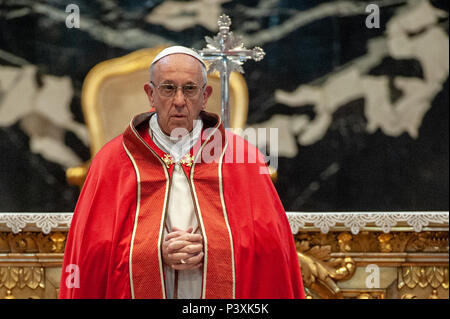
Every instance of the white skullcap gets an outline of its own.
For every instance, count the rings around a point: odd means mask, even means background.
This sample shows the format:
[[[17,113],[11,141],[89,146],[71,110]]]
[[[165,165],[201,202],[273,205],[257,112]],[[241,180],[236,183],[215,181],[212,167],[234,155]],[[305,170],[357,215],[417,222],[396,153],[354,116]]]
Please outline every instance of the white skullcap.
[[[201,56],[195,51],[189,48],[182,46],[171,46],[161,51],[154,59],[151,64],[152,65],[164,57],[174,54],[184,54],[189,55],[197,59],[206,69],[206,65]]]

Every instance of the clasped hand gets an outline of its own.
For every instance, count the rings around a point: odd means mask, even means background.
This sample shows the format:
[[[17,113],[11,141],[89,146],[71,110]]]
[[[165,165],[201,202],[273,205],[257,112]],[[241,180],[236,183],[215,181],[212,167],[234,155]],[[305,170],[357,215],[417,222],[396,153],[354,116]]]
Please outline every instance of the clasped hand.
[[[201,234],[192,234],[193,227],[189,227],[186,231],[173,227],[173,231],[171,233],[167,234],[163,241],[162,248],[163,261],[173,269],[178,270],[182,270],[195,269],[201,267],[203,263],[203,259],[204,255],[203,250],[203,240]]]

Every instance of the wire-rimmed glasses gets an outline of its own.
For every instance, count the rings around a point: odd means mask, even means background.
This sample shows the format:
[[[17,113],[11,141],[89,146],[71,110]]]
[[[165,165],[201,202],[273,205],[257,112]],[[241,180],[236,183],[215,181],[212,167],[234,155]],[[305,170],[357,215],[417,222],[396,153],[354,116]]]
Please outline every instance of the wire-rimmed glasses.
[[[177,92],[178,88],[181,88],[184,96],[187,98],[192,98],[196,96],[202,90],[203,90],[206,85],[206,83],[201,87],[195,84],[187,84],[182,86],[178,86],[172,83],[164,83],[157,85],[156,85],[151,81],[150,83],[156,88],[161,96],[170,98],[175,96],[176,92]]]

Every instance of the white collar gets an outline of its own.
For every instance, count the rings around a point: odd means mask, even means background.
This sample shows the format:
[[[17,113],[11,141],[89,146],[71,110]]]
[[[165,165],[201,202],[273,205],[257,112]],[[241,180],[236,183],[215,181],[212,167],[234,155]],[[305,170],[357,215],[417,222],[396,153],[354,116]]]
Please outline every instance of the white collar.
[[[190,133],[185,135],[179,139],[173,139],[162,131],[157,120],[157,113],[150,117],[149,124],[149,131],[150,135],[157,146],[167,153],[169,153],[174,159],[177,163],[194,146],[198,139],[201,135],[203,124],[201,119],[194,121],[194,125],[193,129]]]

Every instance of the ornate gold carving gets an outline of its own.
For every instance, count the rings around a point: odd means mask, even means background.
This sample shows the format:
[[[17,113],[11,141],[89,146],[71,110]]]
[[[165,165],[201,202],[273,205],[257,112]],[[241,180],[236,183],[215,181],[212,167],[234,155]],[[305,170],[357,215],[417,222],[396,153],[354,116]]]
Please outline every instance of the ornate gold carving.
[[[371,289],[363,288],[361,289],[341,289],[340,296],[345,299],[385,299],[386,295],[386,290],[384,289]]]
[[[449,282],[448,267],[428,266],[424,267],[410,266],[399,268],[398,285],[398,289],[401,289],[406,286],[410,289],[414,289],[418,284],[422,289],[430,286],[434,289],[441,287],[445,289],[449,289]]]
[[[12,290],[7,290],[4,299],[16,299],[15,295],[14,297],[13,295],[11,291]]]
[[[64,251],[66,236],[60,232],[54,232],[56,233],[51,233],[48,235],[43,235],[41,232],[37,237],[38,241],[39,249],[40,252],[63,253]]]
[[[427,298],[430,299],[440,299],[438,296],[437,290],[435,289],[433,289],[432,294]]]
[[[349,298],[353,299],[414,298],[446,298],[448,294],[448,246],[448,232],[442,231],[428,231],[420,233],[406,231],[386,233],[378,231],[362,231],[356,235],[346,231],[335,230],[325,234],[318,231],[301,231],[295,235],[299,259],[305,286],[311,298]],[[377,264],[380,268],[380,273],[394,271],[393,274],[384,276],[380,289],[367,289],[365,281],[367,275],[363,268],[369,264]],[[355,268],[358,268],[358,275],[354,276]],[[392,283],[386,280],[392,276]],[[397,267],[397,276],[394,275]],[[388,288],[391,283],[392,289]]]
[[[330,246],[332,252],[337,252],[341,251],[337,237],[340,234],[336,232],[330,232],[326,234],[319,232],[310,232],[306,233],[298,233],[295,237],[296,241],[300,242],[306,240],[308,241],[311,246],[326,246],[326,245]],[[345,241],[346,245],[349,241]]]
[[[19,271],[20,276],[19,277],[19,288],[23,288],[27,286],[32,289],[35,289],[39,287],[41,288],[45,288],[44,279],[44,268],[30,267],[22,267]]]
[[[51,252],[56,253],[62,253],[64,252],[66,237],[66,235],[61,233],[62,232],[54,232],[56,233],[51,233],[49,237],[52,243],[51,250]]]
[[[348,232],[341,232],[335,231],[325,234],[318,232],[310,232],[306,233],[300,232],[295,236],[298,241],[304,234],[308,234],[311,245],[330,245],[332,252],[381,252],[385,253],[396,252],[443,252],[448,253],[449,249],[449,245],[448,232],[424,232],[420,233],[412,232],[406,232],[388,233],[363,231],[354,236]]]
[[[6,299],[13,299],[15,298],[12,293],[12,290],[16,287],[20,289],[27,287],[35,291],[38,288],[45,288],[44,277],[44,268],[40,267],[0,267],[0,288],[5,287],[6,289]]]
[[[393,250],[390,242],[393,237],[393,235],[389,233],[387,234],[383,233],[378,236],[378,239],[380,247],[381,252],[392,252],[392,250]]]
[[[340,298],[340,290],[335,281],[349,280],[353,275],[356,269],[354,260],[350,257],[342,258],[334,258],[330,257],[331,249],[330,245],[322,246],[317,245],[310,248],[310,241],[307,235],[305,238],[296,244],[298,253],[298,258],[301,266],[303,279],[305,286],[312,289],[322,298]]]
[[[351,251],[351,247],[350,244],[352,239],[352,235],[351,234],[347,232],[343,232],[338,235],[338,242],[340,249],[341,252],[346,252]]]
[[[7,237],[7,241],[9,245],[11,253],[22,253],[26,250],[34,252],[37,251],[36,243],[31,237],[30,233],[21,233],[17,234],[9,233]]]
[[[16,285],[19,280],[19,268],[15,267],[1,267],[0,270],[0,287],[4,286],[6,289],[10,290],[16,286]]]
[[[421,233],[415,233],[415,236],[411,236],[411,239],[407,243],[406,247],[406,251],[413,251],[436,252],[449,252],[449,241],[448,232],[423,232]]]
[[[7,233],[5,232],[0,232],[0,253],[3,252],[8,252],[10,251],[9,246],[7,239]]]
[[[406,293],[401,296],[401,299],[419,299],[418,296],[412,293]],[[427,299],[441,299],[438,294],[438,291],[435,289],[433,289],[431,293],[428,297]],[[424,296],[423,298],[425,298]]]
[[[385,299],[385,295],[384,291],[368,291],[360,290],[359,293],[360,294],[356,296],[356,299]],[[344,295],[346,297],[350,297],[347,291]]]
[[[352,251],[365,252],[369,252],[378,251],[379,249],[378,243],[376,238],[376,234],[367,231],[363,231],[353,237],[352,246],[351,252]]]
[[[16,234],[9,232],[0,232],[0,253],[63,253],[64,251],[67,233],[59,232],[52,232],[47,235],[39,232],[23,232]]]
[[[417,299],[417,296],[413,294],[407,293],[405,295],[404,293],[401,297],[401,299]]]

